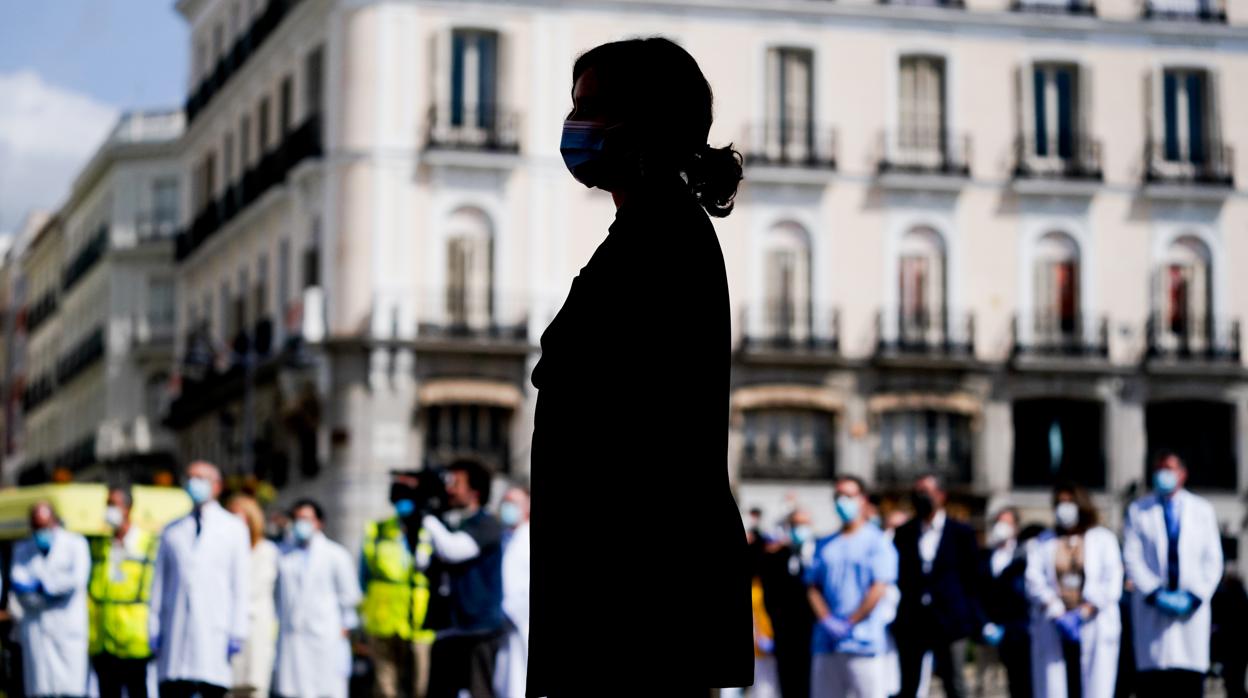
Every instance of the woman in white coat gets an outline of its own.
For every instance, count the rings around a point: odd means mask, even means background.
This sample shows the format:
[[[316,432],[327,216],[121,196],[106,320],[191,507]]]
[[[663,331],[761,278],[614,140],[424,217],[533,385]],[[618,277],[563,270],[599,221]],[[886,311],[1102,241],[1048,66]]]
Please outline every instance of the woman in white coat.
[[[274,596],[277,571],[278,548],[264,537],[265,516],[256,499],[246,495],[234,495],[228,502],[227,509],[246,523],[250,534],[249,634],[241,650],[232,660],[235,690],[249,690],[255,698],[268,698],[274,664],[277,624]]]
[[[1084,698],[1112,698],[1115,689],[1121,634],[1121,621],[1118,603],[1123,589],[1123,570],[1118,540],[1113,533],[1097,524],[1098,514],[1086,491],[1077,485],[1063,484],[1054,489],[1055,528],[1030,542],[1027,549],[1026,590],[1032,605],[1031,648],[1034,695],[1055,698],[1080,695]]]
[[[279,626],[274,684],[274,693],[283,698],[346,698],[351,666],[350,631],[359,625],[356,607],[362,596],[353,557],[344,547],[322,535],[323,509],[313,500],[299,500],[292,509],[292,541],[282,547],[278,565],[276,596]]]
[[[87,692],[88,670],[87,586],[91,564],[88,544],[81,535],[64,530],[59,526],[49,504],[41,501],[31,508],[32,537],[16,544],[13,554],[11,585],[16,602],[14,610],[19,617],[26,696],[85,696]]]
[[[500,698],[524,698],[526,685],[530,571],[529,494],[521,487],[512,487],[505,494],[499,510],[500,521],[507,527],[502,564],[503,590],[503,609],[509,628],[497,657],[494,682],[496,695]]]

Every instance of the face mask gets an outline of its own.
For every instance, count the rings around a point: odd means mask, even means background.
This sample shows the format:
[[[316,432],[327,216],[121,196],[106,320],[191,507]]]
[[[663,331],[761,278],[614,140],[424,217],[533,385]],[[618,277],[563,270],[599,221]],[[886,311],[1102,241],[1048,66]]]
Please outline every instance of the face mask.
[[[196,505],[201,505],[212,499],[212,485],[210,481],[204,478],[191,478],[186,485],[186,490],[192,501]]]
[[[1178,487],[1178,476],[1175,471],[1167,469],[1163,469],[1155,471],[1154,478],[1154,489],[1159,493],[1163,495],[1168,495],[1175,491]]]
[[[120,527],[124,522],[124,512],[120,507],[110,506],[106,508],[105,517],[105,521],[111,528],[116,529]]]
[[[36,546],[41,552],[46,553],[50,550],[53,540],[53,530],[49,528],[35,530],[33,533],[33,539]]]
[[[412,515],[415,510],[415,503],[409,499],[402,499],[394,502],[394,507],[397,515],[401,518],[406,518]]]
[[[1059,528],[1067,530],[1075,528],[1079,521],[1079,510],[1077,505],[1073,502],[1060,502],[1055,509],[1055,516],[1056,522]]]
[[[566,120],[563,127],[560,148],[565,164],[575,179],[589,188],[597,187],[602,188],[607,182],[609,165],[606,142],[611,131],[620,125],[607,127],[597,122]]]
[[[931,515],[934,510],[934,502],[930,496],[924,493],[912,494],[911,500],[917,517],[921,519],[925,519]]]
[[[835,501],[835,508],[838,515],[844,523],[849,523],[857,519],[859,513],[860,505],[857,498],[845,496],[838,496]]]
[[[514,502],[506,501],[500,505],[499,516],[502,523],[506,526],[513,527],[519,524],[521,520],[521,512],[519,507]]]
[[[990,546],[995,547],[1013,538],[1015,533],[1013,526],[1003,521],[997,521],[990,531],[988,537],[988,542]]]
[[[303,543],[309,541],[315,532],[314,524],[310,521],[305,519],[295,520],[292,526],[292,532],[294,540],[299,543]]]
[[[792,528],[791,535],[794,544],[800,546],[804,545],[807,541],[811,540],[813,533],[811,527],[803,524]]]

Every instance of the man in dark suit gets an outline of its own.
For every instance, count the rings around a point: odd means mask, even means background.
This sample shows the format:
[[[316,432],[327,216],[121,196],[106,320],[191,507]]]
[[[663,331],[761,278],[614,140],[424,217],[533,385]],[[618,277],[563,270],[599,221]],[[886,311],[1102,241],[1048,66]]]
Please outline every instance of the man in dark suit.
[[[947,516],[945,511],[946,491],[936,476],[926,475],[916,479],[911,495],[916,517],[897,529],[895,541],[899,557],[899,584],[901,599],[893,629],[901,663],[901,698],[914,698],[919,687],[924,654],[932,652],[934,673],[941,679],[947,697],[958,698],[966,696],[963,664],[968,638],[981,636],[986,619],[977,594],[977,575],[979,568],[979,552],[974,533],[970,527]]]

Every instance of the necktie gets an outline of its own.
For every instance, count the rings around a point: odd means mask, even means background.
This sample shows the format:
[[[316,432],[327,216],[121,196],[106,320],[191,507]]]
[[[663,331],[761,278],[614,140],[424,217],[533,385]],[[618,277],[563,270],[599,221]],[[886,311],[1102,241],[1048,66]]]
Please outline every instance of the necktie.
[[[193,516],[194,520],[196,529],[196,537],[198,538],[202,530],[202,523],[201,512],[198,510],[193,510]]]
[[[1168,576],[1167,585],[1170,590],[1177,590],[1179,586],[1179,545],[1180,525],[1173,497],[1166,497],[1163,501],[1163,507],[1167,537],[1167,570]]]

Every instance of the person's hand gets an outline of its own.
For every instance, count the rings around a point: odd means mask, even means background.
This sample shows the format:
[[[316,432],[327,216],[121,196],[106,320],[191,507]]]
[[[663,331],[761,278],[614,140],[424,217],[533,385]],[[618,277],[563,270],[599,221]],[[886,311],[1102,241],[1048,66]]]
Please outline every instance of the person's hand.
[[[14,579],[11,583],[13,589],[17,594],[22,595],[38,594],[42,592],[42,585],[38,580],[18,582]]]
[[[757,643],[759,650],[765,654],[773,654],[775,649],[775,643],[772,638],[765,636],[759,636],[757,639]]]
[[[1156,599],[1156,604],[1159,609],[1169,614],[1177,617],[1184,616],[1192,611],[1194,604],[1194,598],[1189,592],[1164,590],[1158,593]]]
[[[821,619],[820,623],[834,641],[838,641],[848,636],[852,630],[852,626],[847,620],[839,618],[833,615]]]
[[[229,640],[227,647],[227,660],[232,658],[236,655],[241,652],[243,645],[243,640],[232,636]]]
[[[154,656],[159,654],[161,643],[161,639],[158,634],[150,636],[148,643],[150,652]]]
[[[991,647],[995,647],[999,646],[1004,636],[1004,629],[1000,626],[994,623],[989,622],[983,626],[981,633],[985,643]]]
[[[1066,612],[1053,621],[1056,626],[1059,634],[1063,640],[1072,643],[1078,643],[1080,640],[1080,631],[1084,621],[1082,614],[1076,609]]]

